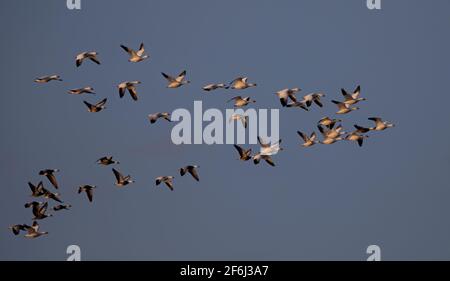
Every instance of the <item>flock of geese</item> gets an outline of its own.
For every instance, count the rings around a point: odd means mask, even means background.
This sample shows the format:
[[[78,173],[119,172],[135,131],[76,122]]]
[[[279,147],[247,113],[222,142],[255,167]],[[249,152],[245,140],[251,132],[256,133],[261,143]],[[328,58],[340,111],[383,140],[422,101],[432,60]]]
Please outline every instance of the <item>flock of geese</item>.
[[[342,120],[328,117],[318,120],[317,127],[323,138],[319,141],[316,132],[309,134],[297,131],[302,141],[302,147],[310,147],[318,143],[328,145],[344,140],[357,142],[359,146],[363,145],[364,139],[368,138],[367,133],[371,131],[382,131],[395,125],[385,121],[378,117],[367,118],[375,123],[373,127],[366,127],[354,124],[354,130],[348,133],[343,130]],[[31,226],[27,224],[18,224],[8,227],[15,235],[19,235],[22,231],[26,232],[25,237],[30,238],[36,238],[49,233],[39,230],[38,221],[54,215],[47,212],[50,201],[56,203],[52,208],[54,212],[71,209],[71,204],[64,204],[59,194],[51,191],[44,187],[43,180],[36,185],[30,182],[28,184],[31,191],[31,196],[35,198],[46,198],[46,202],[31,201],[25,204],[25,208],[31,208],[33,216]],[[297,99],[296,94],[302,90],[299,88],[286,88],[275,93],[283,107],[292,108],[300,108],[308,112],[313,104],[323,108],[324,93],[313,93],[306,95],[301,99]],[[238,145],[233,145],[239,155],[239,160],[244,161],[253,160],[254,164],[259,164],[262,159],[271,166],[275,166],[272,156],[283,150],[281,146],[281,139],[274,143],[269,143],[258,137],[260,148],[258,153],[252,154],[252,149],[247,149]],[[343,101],[331,100],[338,107],[336,114],[342,115],[360,109],[354,105],[367,99],[360,97],[361,89],[359,85],[351,94],[342,88]],[[239,77],[228,83],[214,83],[206,85],[202,89],[207,92],[223,89],[242,90],[257,86],[257,84],[249,82],[247,77]],[[117,85],[120,99],[124,97],[127,92],[134,101],[138,101],[138,93],[137,88],[141,81],[125,81]],[[150,57],[145,51],[144,45],[142,42],[137,51],[124,45],[120,46],[129,56],[128,61],[132,63],[142,62]],[[176,76],[172,76],[163,72],[161,74],[167,81],[167,88],[178,88],[191,83],[186,78],[186,70]],[[80,67],[84,61],[89,60],[96,64],[101,65],[97,52],[91,51],[78,54],[75,60],[76,67]],[[122,188],[134,182],[130,175],[125,176],[115,168],[112,168],[116,187]],[[60,170],[56,169],[46,169],[39,172],[40,176],[46,177],[55,190],[59,190],[59,185],[55,175]],[[87,107],[89,112],[96,113],[106,109],[107,97],[97,102],[91,103],[85,100],[83,102]],[[188,165],[179,169],[179,174],[183,176],[189,173],[195,181],[200,181],[198,171],[199,165]],[[251,97],[244,97],[239,95],[232,98],[226,102],[233,102],[234,107],[241,108],[255,102]],[[169,175],[155,177],[155,185],[165,184],[170,190],[174,191],[174,176]],[[95,185],[80,185],[78,189],[78,194],[85,193],[89,202],[93,202]],[[153,124],[161,119],[171,122],[170,113],[166,112],[158,112],[148,115],[149,122]],[[94,90],[91,86],[69,90],[67,94],[76,95],[95,95]],[[114,160],[112,156],[103,156],[95,162],[100,166],[120,165],[119,161]],[[52,81],[63,81],[59,75],[50,75],[34,79],[35,83],[48,83]],[[249,121],[248,116],[235,114],[230,117],[230,122],[240,121],[246,129]]]

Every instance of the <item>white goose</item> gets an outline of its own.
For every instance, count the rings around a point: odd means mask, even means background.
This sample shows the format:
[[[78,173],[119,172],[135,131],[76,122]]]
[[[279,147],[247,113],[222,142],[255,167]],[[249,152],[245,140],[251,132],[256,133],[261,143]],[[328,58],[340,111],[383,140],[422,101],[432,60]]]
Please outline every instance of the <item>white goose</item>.
[[[49,76],[45,76],[39,77],[34,80],[34,82],[39,83],[47,83],[51,81],[63,81],[60,77],[59,75],[51,75]]]
[[[105,105],[107,101],[107,98],[106,98],[100,101],[95,104],[90,104],[89,102],[85,101],[83,101],[86,106],[88,107],[88,111],[92,113],[94,113],[99,112],[107,107]]]
[[[316,140],[317,136],[315,132],[314,132],[309,136],[305,134],[300,131],[297,131],[298,135],[303,139],[304,143],[301,145],[304,147],[308,147],[312,146],[318,142]]]
[[[236,96],[226,102],[234,101],[234,107],[238,107],[238,108],[246,106],[250,103],[254,103],[257,101],[251,99],[250,97],[244,97],[244,98],[240,96]]]
[[[156,113],[148,115],[149,120],[151,124],[155,123],[159,118],[162,118],[170,122],[171,122],[170,115],[170,113],[166,112],[162,112],[164,113]]]
[[[186,74],[186,70],[184,70],[175,78],[163,72],[161,72],[161,73],[165,79],[169,82],[167,86],[167,88],[177,88],[183,85],[190,83],[190,81],[186,80],[185,79]]]
[[[384,129],[395,127],[395,124],[385,121],[378,117],[372,117],[368,118],[368,119],[375,122],[375,127],[371,127],[370,130],[381,131],[386,130]]]
[[[32,225],[33,226],[24,225],[24,227],[27,231],[27,234],[25,234],[26,239],[27,238],[35,238],[39,237],[43,235],[47,235],[49,233],[47,232],[40,232],[39,229],[39,225],[35,220]]]
[[[201,88],[205,91],[211,91],[222,88],[224,89],[228,89],[229,87],[230,86],[223,84],[225,83],[219,83],[215,84],[209,84]]]
[[[363,145],[363,140],[367,138],[369,138],[370,137],[366,135],[362,135],[357,131],[356,131],[349,133],[345,138],[346,140],[351,141],[356,141],[360,147]]]
[[[297,102],[295,95],[298,92],[302,90],[299,88],[294,88],[290,89],[286,88],[275,93],[278,97],[282,106],[284,107],[287,106],[289,98],[293,103]]]
[[[361,86],[357,86],[357,87],[352,94],[348,94],[345,89],[341,89],[341,92],[344,97],[344,103],[350,105],[355,104],[361,101],[365,101],[366,100],[365,98],[361,98],[359,97],[361,88],[359,87]]]
[[[235,79],[229,84],[231,85],[231,89],[237,89],[239,90],[257,86],[257,84],[248,82],[248,77],[239,77]]]
[[[118,85],[120,99],[121,97],[122,99],[125,94],[126,89],[127,90],[134,101],[137,101],[138,99],[136,87],[136,85],[141,84],[141,82],[139,81],[127,81],[123,82]]]
[[[100,62],[97,57],[98,53],[93,51],[94,52],[85,52],[81,53],[76,56],[76,65],[77,67],[81,66],[81,65],[85,59],[89,59],[99,65],[100,65]]]
[[[351,106],[345,103],[334,100],[331,101],[338,106],[338,112],[337,110],[336,114],[346,114],[352,111],[358,110],[360,108],[358,107],[349,107]]]
[[[128,61],[131,62],[135,63],[140,62],[150,57],[148,56],[150,55],[145,54],[144,44],[142,43],[141,43],[138,51],[136,51],[123,45],[120,45],[129,55],[130,56]]]
[[[247,128],[249,119],[249,116],[238,114],[232,114],[229,120],[230,123],[234,121],[241,121],[242,124],[244,128]]]
[[[311,106],[313,102],[319,106],[319,107],[323,107],[323,105],[320,99],[323,97],[325,97],[325,94],[321,93],[310,93],[312,94],[305,95],[303,98],[303,102],[309,107]]]
[[[165,183],[168,188],[172,191],[174,190],[173,186],[173,182],[174,176],[160,176],[155,179],[155,181],[157,186],[161,184],[162,182]]]
[[[67,92],[70,94],[75,95],[88,94],[95,94],[94,89],[92,87],[88,86],[89,87],[85,87],[76,89],[72,89]]]

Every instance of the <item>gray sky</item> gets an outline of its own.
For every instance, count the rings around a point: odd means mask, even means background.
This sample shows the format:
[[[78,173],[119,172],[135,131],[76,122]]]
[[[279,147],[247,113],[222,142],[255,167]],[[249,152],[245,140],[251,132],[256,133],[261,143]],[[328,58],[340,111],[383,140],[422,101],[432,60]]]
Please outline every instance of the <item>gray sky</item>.
[[[205,259],[274,260],[364,260],[367,245],[376,244],[381,247],[383,259],[450,259],[449,186],[450,174],[448,74],[450,70],[450,41],[448,35],[450,2],[445,0],[425,1],[413,0],[382,1],[382,11],[370,11],[360,0],[270,1],[118,1],[82,0],[82,11],[69,11],[63,1],[33,1],[17,0],[0,2],[2,91],[1,114],[2,197],[1,202],[0,260],[64,260],[67,245],[80,245],[83,260],[201,260]],[[202,100],[204,108],[228,108],[226,101],[238,92],[232,91],[203,92],[200,87],[211,82],[227,82],[240,75],[248,76],[258,87],[240,92],[257,100],[255,108],[280,108],[273,92],[288,87],[301,87],[305,92],[322,91],[327,94],[323,110],[316,107],[309,111],[281,109],[281,134],[285,150],[274,157],[277,167],[240,162],[232,145],[172,145],[170,138],[171,124],[160,122],[151,127],[146,117],[150,113],[185,108],[192,110],[194,100]],[[354,124],[369,125],[368,116],[380,116],[397,124],[397,128],[374,134],[361,149],[353,142],[302,149],[296,130],[311,132],[320,118],[337,111],[330,99],[341,99],[339,88],[352,89],[360,83],[362,87],[362,95],[368,99],[358,111],[344,117],[344,126],[349,129]],[[13,236],[6,226],[17,223],[30,223],[31,212],[22,205],[31,199],[27,181],[39,182],[38,170],[57,167],[62,196],[73,208],[41,222],[41,229],[51,232],[48,236],[32,240]],[[134,177],[137,182],[126,189],[115,189],[111,168],[94,165],[95,159],[110,153],[121,162],[119,170]],[[136,48],[143,41],[152,58],[139,64],[129,64],[120,44]],[[115,85],[126,80],[141,80],[138,103],[129,98],[119,99]],[[168,89],[160,71],[175,74],[187,69],[191,84],[175,90]],[[87,62],[77,69],[73,58],[78,52],[98,50],[102,66]],[[200,165],[200,183],[178,175],[177,168],[192,163]],[[107,110],[97,114],[88,113],[81,100],[96,101],[108,97]],[[79,184],[98,184],[93,205],[75,191]],[[93,98],[66,95],[67,89],[92,85],[98,94]],[[175,174],[175,192],[154,185],[155,176]],[[40,85],[32,82],[37,76],[59,73],[65,81]]]

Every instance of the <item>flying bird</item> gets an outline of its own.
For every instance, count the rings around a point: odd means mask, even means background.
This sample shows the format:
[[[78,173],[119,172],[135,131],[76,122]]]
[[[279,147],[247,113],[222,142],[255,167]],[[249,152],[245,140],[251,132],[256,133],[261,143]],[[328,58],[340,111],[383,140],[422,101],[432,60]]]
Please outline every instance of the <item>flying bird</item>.
[[[104,99],[100,101],[95,104],[90,104],[89,102],[85,101],[82,102],[87,106],[89,112],[94,113],[99,112],[104,109],[106,108],[105,105],[107,101],[107,98],[104,98]]]
[[[118,161],[113,160],[113,157],[111,156],[106,156],[102,157],[96,161],[97,164],[107,166],[113,164],[120,164],[120,162]]]
[[[72,89],[68,91],[68,93],[73,95],[90,94],[95,94],[94,89],[92,87],[88,86],[89,87],[85,87],[76,89]]]
[[[60,77],[59,75],[52,75],[48,76],[43,76],[35,79],[34,82],[39,83],[47,83],[51,81],[63,81]]]
[[[230,116],[229,122],[237,121],[241,121],[242,124],[244,128],[247,128],[249,120],[249,116],[238,114],[234,114]]]
[[[329,129],[331,128],[325,127],[321,127],[323,126],[319,125],[317,126],[320,132],[323,136],[325,138],[331,138],[331,139],[339,137],[345,133],[343,130],[343,129],[342,125],[340,125],[335,128]]]
[[[348,92],[344,89],[341,89],[341,92],[344,97],[344,103],[350,105],[355,104],[361,101],[365,101],[366,100],[365,98],[361,98],[359,97],[360,93],[360,86],[357,86],[357,87],[352,94],[346,93]]]
[[[298,102],[297,101],[295,94],[302,90],[299,88],[294,88],[290,89],[286,88],[275,93],[278,97],[282,106],[285,107],[286,107],[290,98],[293,103],[294,103]]]
[[[239,160],[246,161],[250,160],[251,158],[252,149],[247,149],[247,150],[243,148],[238,145],[235,144],[233,145],[238,152],[240,157]]]
[[[79,67],[85,59],[89,59],[99,65],[100,63],[100,62],[97,57],[98,53],[96,52],[85,52],[78,54],[76,57],[76,66]]]
[[[79,186],[78,190],[78,194],[85,192],[88,198],[89,202],[92,202],[93,200],[93,192],[96,187],[95,185],[81,185],[83,186]]]
[[[312,93],[307,95],[306,94],[303,98],[303,102],[307,105],[305,106],[309,107],[311,106],[313,102],[320,107],[323,107],[323,105],[320,99],[326,95],[322,93]]]
[[[59,194],[57,193],[53,193],[44,188],[43,187],[44,197],[44,198],[49,199],[55,200],[56,201],[60,203],[64,203],[63,202],[59,197]]]
[[[180,175],[183,176],[188,172],[188,173],[192,175],[192,176],[195,180],[199,181],[199,178],[197,170],[200,167],[196,165],[189,165],[182,168],[180,168]]]
[[[225,83],[219,83],[215,84],[209,84],[201,88],[205,91],[209,91],[207,92],[222,88],[224,89],[228,89],[229,87],[230,86],[223,84]]]
[[[260,153],[253,155],[253,161],[255,165],[259,164],[260,160],[262,159],[266,161],[266,163],[267,163],[272,166],[275,166],[275,164],[273,160],[270,156],[271,155],[265,155]]]
[[[304,143],[301,145],[304,147],[308,147],[312,146],[318,142],[316,140],[317,136],[315,132],[314,132],[309,136],[305,134],[300,131],[297,131],[298,135],[303,139]]]
[[[150,55],[145,54],[144,44],[142,43],[141,43],[138,51],[136,51],[123,45],[120,45],[129,55],[130,56],[128,61],[131,62],[136,63],[144,60],[150,57],[148,56]]]
[[[305,111],[309,111],[308,107],[307,107],[305,102],[303,101],[297,101],[289,103],[288,104],[287,102],[286,107],[290,108],[293,107],[298,107],[304,109]]]
[[[371,127],[370,130],[381,131],[385,130],[385,129],[394,127],[396,126],[392,123],[385,121],[378,117],[371,117],[367,119],[375,122],[375,127]]]
[[[242,98],[241,96],[236,96],[226,102],[234,101],[234,107],[243,107],[249,104],[249,103],[253,103],[257,101],[255,101],[250,99],[250,97],[246,97]]]
[[[47,178],[56,189],[60,188],[59,187],[55,177],[54,173],[59,172],[59,169],[44,169],[46,170],[41,170],[39,173],[39,175],[44,176],[48,177]]]
[[[151,124],[154,124],[158,119],[162,118],[170,122],[171,122],[170,115],[170,113],[166,112],[162,112],[164,113],[159,113],[149,114],[148,117]]]
[[[47,218],[52,216],[52,214],[46,214],[48,206],[48,202],[42,203],[34,201],[32,202],[24,204],[25,208],[29,208],[32,207],[32,212],[34,216],[33,220],[39,220]]]
[[[177,88],[183,85],[190,83],[190,81],[186,80],[185,79],[186,74],[186,70],[184,70],[175,78],[163,72],[160,73],[163,75],[163,76],[168,82],[167,88]]]
[[[260,154],[265,155],[271,155],[276,154],[280,151],[284,149],[280,147],[281,141],[281,139],[276,142],[272,144],[269,143],[264,141],[261,137],[258,136],[258,141],[260,145]]]
[[[361,126],[355,124],[354,126],[356,130],[355,132],[359,133],[363,133],[361,134],[369,132],[371,129],[372,128],[368,128]]]
[[[116,181],[115,185],[118,187],[122,187],[134,182],[135,181],[131,180],[131,176],[130,175],[124,176],[118,171],[117,170],[113,168],[112,170],[115,176],[116,180]]]
[[[28,182],[28,184],[32,192],[31,196],[34,197],[40,197],[44,195],[45,193],[43,189],[43,183],[44,182],[40,181],[37,186],[36,186],[30,182]]]
[[[364,135],[362,135],[356,131],[350,133],[344,138],[347,140],[352,141],[356,141],[360,147],[363,145],[363,140],[369,137],[370,136]]]
[[[332,119],[328,117],[324,117],[318,121],[318,124],[321,125],[328,127],[330,129],[332,129],[336,123],[341,122],[343,121],[340,119]]]
[[[14,235],[18,235],[20,232],[21,231],[25,231],[26,229],[26,225],[24,224],[15,224],[17,225],[13,225],[8,227],[14,234]]]
[[[25,235],[26,238],[35,238],[39,237],[43,235],[47,235],[49,233],[47,232],[40,232],[39,229],[39,225],[35,220],[32,225],[33,226],[24,225],[24,227],[27,232]]]
[[[237,90],[245,89],[251,87],[256,87],[257,85],[258,84],[248,82],[248,77],[239,77],[230,82],[231,89],[239,89]]]
[[[128,90],[128,91],[131,96],[133,100],[137,101],[138,99],[136,88],[136,85],[142,83],[139,81],[127,81],[123,82],[118,85],[120,99],[121,97],[122,99],[125,94],[125,91]]]
[[[334,100],[331,101],[338,106],[338,112],[337,110],[336,114],[346,114],[352,111],[358,110],[360,108],[358,107],[349,107],[351,106],[345,103]]]
[[[65,210],[69,210],[72,206],[68,204],[64,205],[60,204],[61,205],[57,205],[53,207],[53,210],[56,211]]]
[[[174,190],[173,185],[173,181],[174,177],[172,176],[160,176],[155,179],[156,183],[157,186],[161,184],[162,182],[165,183],[168,188],[172,191]]]

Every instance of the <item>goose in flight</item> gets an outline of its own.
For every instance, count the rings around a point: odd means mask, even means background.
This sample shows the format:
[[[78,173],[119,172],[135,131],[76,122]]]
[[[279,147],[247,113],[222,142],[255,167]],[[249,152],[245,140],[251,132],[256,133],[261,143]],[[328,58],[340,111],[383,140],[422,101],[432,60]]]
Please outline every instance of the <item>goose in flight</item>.
[[[68,204],[64,205],[60,204],[61,205],[57,205],[53,207],[53,210],[56,211],[65,210],[69,210],[72,206]]]
[[[394,127],[396,126],[392,123],[385,121],[378,117],[371,117],[367,119],[375,122],[375,127],[371,127],[370,130],[381,131],[385,130],[385,129]]]
[[[319,143],[328,145],[331,144],[335,143],[335,142],[343,140],[343,138],[342,137],[330,138],[326,137],[328,138],[324,138],[321,142],[320,140]]]
[[[76,65],[77,67],[81,66],[82,62],[86,59],[89,59],[99,65],[100,65],[100,62],[97,57],[98,53],[96,52],[85,52],[78,54],[76,57]]]
[[[134,101],[137,101],[138,99],[136,88],[136,85],[142,83],[139,81],[127,81],[123,82],[118,85],[120,99],[121,97],[122,99],[125,94],[125,92],[127,89],[129,93]]]
[[[114,174],[116,179],[116,183],[114,184],[118,187],[123,187],[129,184],[134,182],[131,178],[131,176],[130,175],[124,176],[118,171],[117,170],[113,168],[112,170]]]
[[[238,108],[246,106],[250,103],[255,103],[256,101],[250,99],[250,97],[246,97],[242,98],[241,96],[237,96],[227,101],[227,103],[234,100],[234,107],[238,107]]]
[[[81,185],[83,186],[79,186],[78,193],[79,194],[83,192],[85,192],[88,198],[89,202],[92,202],[93,200],[93,192],[96,187],[95,185]]]
[[[26,225],[24,224],[18,224],[14,225],[7,227],[12,231],[14,235],[18,235],[20,232],[21,231],[25,231],[26,229]]]
[[[369,132],[372,129],[361,126],[355,124],[354,126],[356,130],[355,132],[364,134],[365,133]]]
[[[85,101],[82,102],[87,106],[89,112],[94,113],[99,112],[104,109],[106,108],[105,105],[107,101],[107,98],[104,98],[104,99],[100,101],[95,104],[90,104],[89,102]]]
[[[248,81],[248,77],[239,77],[235,79],[230,83],[231,89],[239,89],[237,90],[245,89],[251,87],[255,87],[258,85],[254,83],[250,83],[246,81]]]
[[[259,164],[260,160],[262,159],[266,161],[266,163],[267,163],[272,166],[275,166],[275,164],[273,160],[270,156],[271,155],[265,155],[260,153],[253,155],[253,161],[255,165]]]
[[[106,156],[102,157],[96,161],[97,164],[107,166],[113,164],[120,164],[120,162],[118,161],[113,160],[113,157],[111,156]]]
[[[295,95],[298,92],[302,90],[299,88],[294,88],[290,89],[286,88],[275,93],[278,97],[282,106],[284,107],[288,106],[287,105],[290,98],[292,102],[295,103],[297,102]]]
[[[32,207],[32,212],[34,216],[33,220],[39,220],[47,218],[52,216],[52,214],[46,214],[48,206],[48,202],[42,203],[34,201],[32,202],[24,204],[25,208],[29,208]]]
[[[40,181],[37,186],[36,186],[30,182],[28,182],[28,184],[32,192],[31,196],[34,197],[40,197],[44,195],[45,193],[43,189],[43,183],[44,182]]]
[[[55,177],[54,173],[59,172],[59,169],[44,169],[46,170],[41,170],[39,173],[39,175],[44,176],[48,177],[47,178],[53,186],[57,189],[59,188],[58,184]]]
[[[358,107],[349,107],[351,106],[345,103],[334,100],[331,101],[338,106],[338,112],[337,110],[336,114],[346,114],[352,111],[357,110],[360,108]]]
[[[163,72],[160,73],[163,75],[163,76],[168,82],[167,88],[177,88],[183,85],[190,83],[190,81],[186,80],[185,79],[186,74],[186,70],[184,70],[175,78]]]
[[[247,128],[249,120],[249,116],[238,114],[232,114],[229,120],[230,123],[234,121],[241,121],[242,124],[244,128]]]
[[[269,143],[264,141],[261,137],[258,136],[258,141],[260,145],[260,154],[263,155],[272,155],[276,154],[280,151],[284,149],[280,147],[280,145],[282,140],[281,139],[276,142],[277,143],[271,144]]]
[[[238,145],[235,144],[233,145],[238,152],[239,154],[239,160],[246,161],[250,160],[252,158],[251,153],[252,153],[252,149],[247,149],[247,150],[243,148]]]
[[[161,184],[162,182],[165,183],[168,188],[172,191],[174,190],[173,185],[173,181],[174,177],[172,176],[160,176],[155,179],[156,183],[157,186]]]
[[[359,97],[360,93],[360,86],[357,86],[357,87],[352,94],[346,93],[348,92],[344,89],[341,89],[341,92],[345,99],[343,103],[350,105],[358,103],[359,101],[363,101],[367,100],[365,98],[361,98]]]
[[[323,136],[325,138],[329,138],[331,139],[339,137],[345,133],[343,130],[343,129],[342,125],[340,125],[335,128],[330,129],[327,127],[323,127],[320,125],[317,126],[320,132]]]
[[[318,124],[321,125],[328,127],[330,129],[332,129],[335,125],[337,123],[343,121],[340,119],[332,119],[328,117],[324,117],[318,121]]]
[[[310,107],[311,106],[313,102],[320,107],[323,107],[321,100],[322,97],[325,97],[325,94],[321,93],[313,93],[306,95],[303,98],[303,102],[307,105],[305,106]]]
[[[305,102],[303,101],[297,101],[295,102],[287,103],[286,107],[290,108],[291,107],[298,107],[304,109],[305,111],[309,111],[308,107],[307,107]]]
[[[44,188],[42,188],[42,189],[44,193],[44,198],[49,199],[55,200],[56,201],[60,203],[64,203],[63,202],[59,197],[59,194],[57,193],[53,193]]]
[[[34,82],[39,83],[47,83],[51,81],[63,81],[60,77],[59,75],[51,75],[49,76],[45,76],[39,77],[34,80]]]
[[[360,147],[363,145],[363,140],[369,137],[370,136],[364,135],[362,135],[356,131],[350,133],[344,138],[347,140],[352,141],[356,141]]]
[[[200,167],[196,165],[189,165],[184,167],[179,170],[181,176],[184,176],[187,172],[197,181],[199,181],[199,176],[197,170]]]
[[[214,84],[209,84],[201,88],[205,91],[209,91],[207,92],[222,88],[225,89],[229,89],[229,86],[224,84],[225,83],[218,83]]]
[[[315,132],[314,132],[309,136],[305,134],[300,131],[297,131],[298,135],[303,139],[304,143],[301,145],[304,147],[308,147],[312,146],[318,142],[316,140],[317,136]]]
[[[161,113],[157,112],[159,113],[150,114],[149,113],[148,118],[151,124],[154,124],[158,119],[162,118],[168,121],[168,122],[172,122],[170,118],[170,113],[166,112]]]
[[[92,87],[88,86],[89,87],[85,87],[76,89],[72,89],[68,91],[68,93],[73,95],[90,94],[95,94],[94,89]]]
[[[144,45],[145,44],[141,43],[138,51],[136,51],[123,45],[120,45],[122,49],[124,49],[129,55],[130,56],[128,61],[131,62],[136,63],[144,60],[148,58],[149,56],[146,54],[145,53]]]
[[[47,235],[49,233],[47,232],[40,232],[39,229],[39,225],[35,220],[32,225],[33,226],[24,225],[24,227],[27,232],[25,235],[26,238],[35,238],[39,237],[43,235]]]

